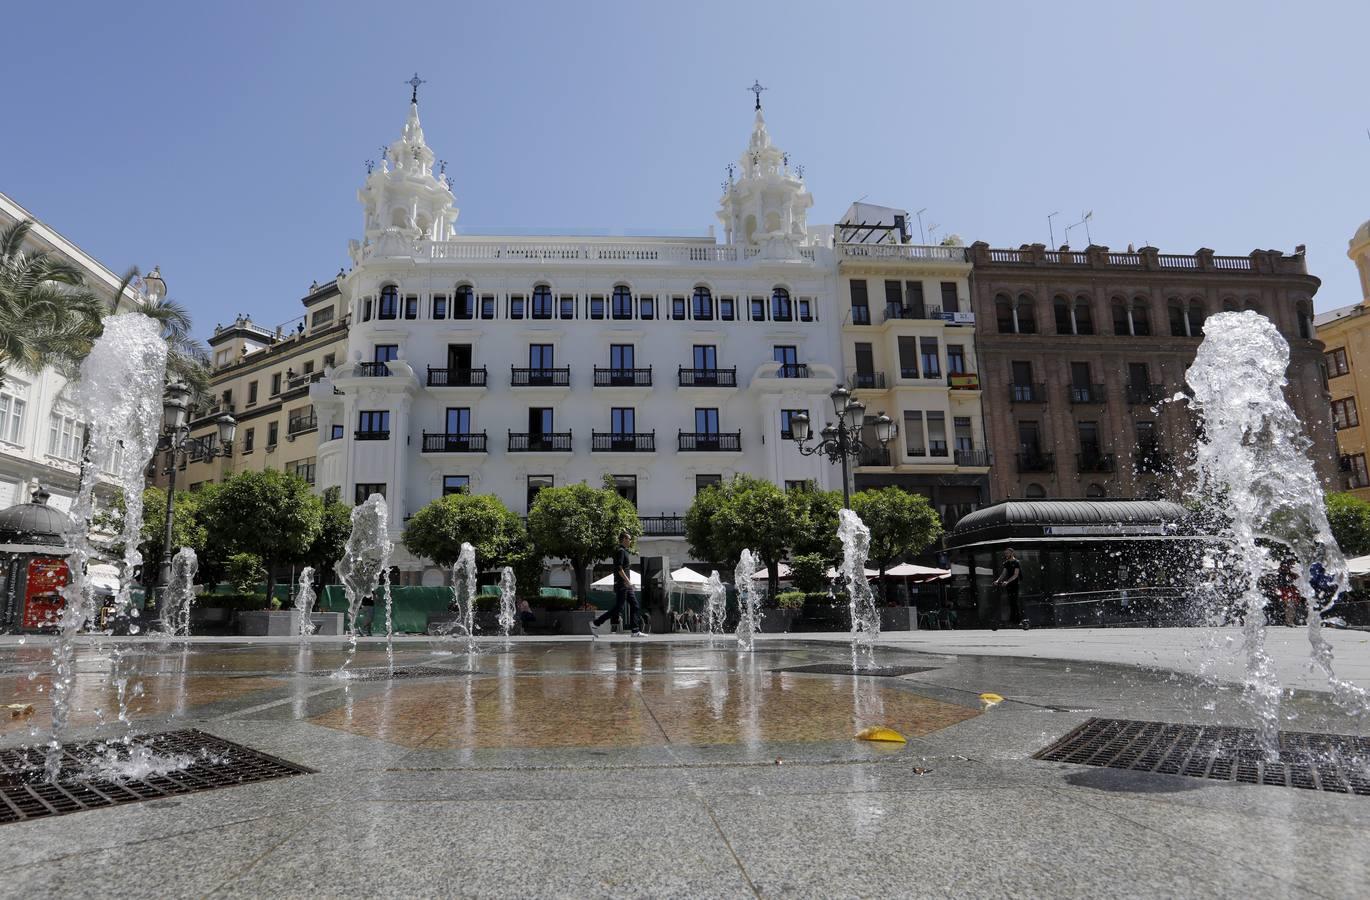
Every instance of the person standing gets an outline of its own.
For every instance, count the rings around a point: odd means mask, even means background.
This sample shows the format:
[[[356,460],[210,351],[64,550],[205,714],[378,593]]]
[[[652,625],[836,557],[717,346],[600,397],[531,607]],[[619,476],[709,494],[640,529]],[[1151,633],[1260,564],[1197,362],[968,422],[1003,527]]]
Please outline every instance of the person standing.
[[[631,535],[626,531],[621,531],[619,537],[619,545],[614,554],[614,573],[615,601],[612,608],[593,620],[589,626],[592,637],[597,636],[601,625],[607,620],[620,621],[620,612],[627,606],[628,622],[633,637],[642,636],[639,623],[639,612],[637,599],[632,586],[630,567],[630,555]]]
[[[1012,548],[1006,548],[1004,552],[1004,561],[999,575],[994,584],[1000,588],[1000,604],[995,608],[991,628],[997,632],[1002,614],[1003,605],[1008,605],[1011,621],[1020,623],[1025,629],[1028,625],[1022,615],[1019,593],[1021,574],[1021,566]]]

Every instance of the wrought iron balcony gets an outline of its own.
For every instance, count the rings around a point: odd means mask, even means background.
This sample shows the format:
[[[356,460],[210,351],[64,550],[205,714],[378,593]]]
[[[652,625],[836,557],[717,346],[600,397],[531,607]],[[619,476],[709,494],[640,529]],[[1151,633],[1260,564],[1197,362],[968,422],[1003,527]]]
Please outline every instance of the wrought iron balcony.
[[[737,387],[737,372],[736,367],[723,369],[717,368],[692,368],[680,367],[678,371],[679,387],[716,387],[733,388]]]
[[[569,379],[570,371],[569,367],[553,368],[527,368],[511,367],[511,387],[569,387]]]
[[[851,322],[855,325],[867,325],[871,324],[871,315],[869,305],[853,305],[851,309]]]
[[[1020,452],[1017,456],[1017,468],[1020,473],[1033,472],[1047,472],[1054,471],[1055,465],[1054,453],[1033,452],[1027,453]]]
[[[592,432],[592,452],[655,452],[655,432],[641,433],[611,432],[610,433]]]
[[[1128,383],[1126,387],[1127,403],[1135,405],[1151,405],[1160,402],[1165,399],[1165,389],[1163,385],[1146,383],[1144,384]]]
[[[1031,383],[1027,384],[1009,384],[1011,403],[1046,403],[1046,391],[1044,383]]]
[[[852,389],[883,390],[886,388],[885,374],[881,372],[863,372],[859,371],[849,374],[849,384]]]
[[[488,373],[486,367],[472,368],[436,368],[429,366],[427,370],[427,386],[432,387],[486,387]]]
[[[710,433],[688,432],[681,431],[678,435],[678,450],[688,452],[737,452],[741,451],[740,438],[740,432],[722,433],[714,432]]]
[[[809,378],[809,368],[807,364],[801,363],[787,363],[781,365],[777,373],[777,377],[784,378]]]
[[[956,465],[967,467],[987,467],[991,465],[991,458],[988,450],[964,450],[958,449],[953,452]]]
[[[898,319],[917,320],[939,320],[943,318],[942,308],[935,306],[922,306],[891,304],[887,304],[885,310],[885,321]]]
[[[390,375],[387,363],[382,361],[376,361],[374,362],[361,362],[356,364],[356,374],[360,377],[385,377]]]
[[[561,433],[556,432],[536,433],[529,433],[509,432],[509,441],[508,448],[509,452],[570,452],[572,448],[572,431]]]
[[[602,368],[595,366],[593,373],[593,386],[598,387],[652,387],[652,368]]]
[[[1071,404],[1102,404],[1106,402],[1105,388],[1103,384],[1072,384],[1069,388],[1070,400]]]
[[[390,437],[390,430],[360,430],[354,431],[354,439],[360,441],[373,441],[388,440]]]
[[[1091,450],[1077,453],[1077,463],[1078,471],[1082,473],[1107,473],[1116,471],[1116,462],[1115,455],[1111,453],[1105,453],[1098,450]]]
[[[857,465],[865,467],[887,467],[892,465],[890,452],[887,448],[875,447],[867,447],[862,449]]]
[[[684,536],[685,532],[685,524],[684,517],[679,515],[663,515],[661,516],[639,516],[643,536],[654,537]]]
[[[429,433],[425,431],[422,435],[421,451],[427,453],[483,453],[487,451],[487,433]]]

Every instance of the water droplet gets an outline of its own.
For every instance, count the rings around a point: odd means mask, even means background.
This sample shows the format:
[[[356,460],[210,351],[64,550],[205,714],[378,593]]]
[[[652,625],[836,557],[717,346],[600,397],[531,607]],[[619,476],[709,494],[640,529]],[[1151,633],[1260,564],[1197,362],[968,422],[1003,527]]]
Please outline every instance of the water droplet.
[[[37,671],[32,671],[28,673],[27,679],[31,681],[35,680],[37,676]]]

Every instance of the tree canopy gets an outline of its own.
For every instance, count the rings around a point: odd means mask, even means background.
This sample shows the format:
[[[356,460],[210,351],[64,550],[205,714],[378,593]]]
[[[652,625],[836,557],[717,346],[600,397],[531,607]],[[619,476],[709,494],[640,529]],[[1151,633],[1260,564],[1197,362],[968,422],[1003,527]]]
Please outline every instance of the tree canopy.
[[[924,496],[909,492],[897,487],[862,490],[852,496],[852,508],[871,532],[869,559],[878,567],[883,584],[884,571],[893,563],[907,556],[914,556],[920,553],[941,535],[943,528],[940,518]]]
[[[475,495],[462,492],[450,494],[433,500],[414,515],[405,527],[403,543],[411,553],[431,560],[448,569],[457,562],[462,542],[470,543],[475,550],[478,568],[486,570],[510,564],[510,557],[526,543],[526,537],[521,520],[493,495]]]
[[[1326,496],[1326,510],[1332,533],[1345,556],[1350,557],[1370,554],[1370,503],[1360,499],[1349,493],[1331,493]]]
[[[196,492],[176,491],[173,503],[173,554],[183,546],[194,550],[201,565],[201,579],[216,570],[201,507],[212,493],[213,485]],[[146,586],[155,585],[164,553],[164,531],[166,507],[166,491],[158,487],[146,487],[143,492],[143,518],[139,546],[143,559],[141,579]],[[122,492],[115,496],[110,505],[95,517],[95,527],[100,530],[119,534],[128,508]],[[110,547],[115,554],[123,554],[122,544]]]
[[[797,542],[804,547],[828,549],[831,545],[824,532],[831,501],[826,492],[804,490],[786,493],[770,481],[746,475],[737,475],[728,482],[712,485],[697,495],[685,517],[686,537],[694,556],[725,567],[735,564],[743,549],[750,549],[767,567],[769,592],[775,593],[778,583],[778,565]],[[835,541],[837,511],[833,509],[830,529]]]
[[[618,536],[622,530],[635,537],[642,532],[636,508],[611,487],[594,488],[580,483],[559,487],[545,488],[539,491],[528,516],[528,528],[534,544],[544,555],[566,559],[573,568],[577,594],[582,600],[587,596],[586,570],[593,562],[611,556],[618,543]]]
[[[277,563],[303,560],[322,529],[323,505],[319,498],[311,493],[309,484],[300,476],[271,469],[261,471],[244,471],[233,474],[215,488],[202,507],[208,540],[218,546],[225,556],[237,553],[250,553],[259,557],[267,571],[268,597],[274,586],[274,568]]]

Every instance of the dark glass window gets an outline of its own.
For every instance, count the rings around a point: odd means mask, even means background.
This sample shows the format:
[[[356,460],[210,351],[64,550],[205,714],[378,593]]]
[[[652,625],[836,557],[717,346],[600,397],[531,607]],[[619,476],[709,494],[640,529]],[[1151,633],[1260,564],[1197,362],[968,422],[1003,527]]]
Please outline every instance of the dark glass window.
[[[521,295],[511,295],[509,303],[509,319],[523,319],[525,311],[525,298]]]
[[[603,296],[591,296],[589,301],[590,305],[590,319],[603,319],[605,315],[604,300]]]
[[[805,410],[797,409],[782,409],[780,412],[780,438],[788,440],[793,438],[791,422],[794,416],[806,412]]]
[[[635,430],[635,408],[611,408],[611,432],[617,435],[633,434]]]
[[[706,288],[701,286],[694,289],[692,300],[692,318],[696,320],[712,320],[714,316],[713,301],[710,291]]]
[[[635,358],[634,345],[628,344],[612,344],[610,348],[610,368],[617,371],[630,370],[635,367]]]
[[[655,307],[654,298],[650,296],[644,296],[639,299],[640,313],[640,318],[644,320],[651,320],[655,318]]]
[[[383,499],[386,495],[386,485],[383,483],[357,483],[355,486],[354,497],[354,505],[360,505],[367,501],[371,495],[375,494],[380,495]]]
[[[753,297],[751,300],[751,319],[754,321],[765,321],[765,299],[761,297]]]
[[[560,298],[560,319],[574,319],[576,303],[574,295],[562,295]]]
[[[455,300],[454,318],[461,319],[473,319],[475,314],[474,304],[475,300],[472,287],[464,285],[456,289]]]
[[[373,362],[389,362],[398,358],[398,344],[378,344],[374,346]]]
[[[278,444],[279,432],[279,422],[269,422],[268,427],[267,446],[272,447]]]
[[[446,408],[445,433],[449,435],[464,435],[470,433],[470,408]]]
[[[722,484],[722,476],[717,474],[704,474],[695,476],[695,490],[697,495],[704,490],[710,487]]]
[[[715,408],[696,408],[695,413],[695,429],[698,434],[717,434],[719,430],[719,410]]]
[[[812,309],[812,303],[810,298],[800,298],[798,302],[798,318],[802,321],[808,322],[813,320]]]
[[[491,320],[495,318],[495,312],[496,304],[494,295],[487,294],[481,296],[481,318]]]
[[[539,492],[544,488],[548,488],[554,486],[554,478],[550,475],[529,475],[527,478],[526,498],[527,508],[531,509]]]
[[[791,298],[789,292],[782,288],[774,288],[772,296],[772,320],[777,321],[791,321],[793,317],[793,310]]]
[[[447,318],[447,297],[444,295],[434,295],[432,299],[432,318],[435,320],[442,320]]]
[[[382,319],[396,319],[398,315],[398,288],[394,285],[387,285],[381,289],[377,318]]]
[[[733,321],[735,318],[735,302],[734,298],[728,297],[721,297],[719,303],[720,319],[727,321]]]
[[[405,299],[405,311],[404,318],[413,320],[418,318],[419,298],[414,295],[408,295]]]
[[[359,412],[359,425],[357,429],[361,432],[371,434],[389,432],[389,410],[365,410]]]
[[[551,319],[553,315],[553,300],[550,288],[546,285],[537,285],[533,291],[532,298],[531,319]]]
[[[713,370],[717,368],[716,347],[713,345],[693,345],[693,368],[700,370]]]
[[[686,319],[686,302],[684,297],[680,296],[676,296],[672,298],[672,318],[675,320],[682,320]]]
[[[469,476],[457,475],[444,475],[443,480],[442,494],[445,496],[452,494],[469,492]]]
[[[612,294],[612,317],[617,320],[633,319],[632,296],[628,286],[620,285],[614,288]]]

